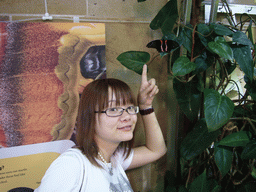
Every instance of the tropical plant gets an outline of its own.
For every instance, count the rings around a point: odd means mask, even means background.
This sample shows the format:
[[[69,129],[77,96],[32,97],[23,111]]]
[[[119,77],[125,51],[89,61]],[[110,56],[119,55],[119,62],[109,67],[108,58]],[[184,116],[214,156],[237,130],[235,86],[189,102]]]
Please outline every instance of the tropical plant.
[[[182,141],[179,147],[180,165],[179,170],[180,174],[176,180],[176,186],[170,186],[167,182],[175,178],[168,178],[169,172],[166,173],[166,177],[167,183],[164,191],[238,191],[242,190],[249,191],[255,191],[256,187],[256,168],[255,164],[256,154],[256,84],[255,51],[256,45],[253,40],[252,27],[255,22],[249,15],[245,14],[246,20],[249,24],[245,33],[240,27],[244,25],[243,20],[237,25],[226,25],[219,23],[198,23],[194,25],[189,24],[183,25],[178,20],[177,0],[171,0],[162,8],[151,22],[150,27],[152,30],[161,29],[163,36],[162,40],[170,40],[175,41],[181,46],[169,52],[160,52],[160,57],[166,57],[170,56],[169,69],[169,78],[173,79],[173,86],[168,89],[174,89],[177,101],[182,112],[193,129],[188,130],[186,137]],[[141,75],[143,65],[152,61],[149,53],[142,51],[129,51],[120,54],[117,59],[123,65]],[[244,77],[240,80],[234,73],[240,70]],[[244,81],[245,86],[243,88],[239,81]]]

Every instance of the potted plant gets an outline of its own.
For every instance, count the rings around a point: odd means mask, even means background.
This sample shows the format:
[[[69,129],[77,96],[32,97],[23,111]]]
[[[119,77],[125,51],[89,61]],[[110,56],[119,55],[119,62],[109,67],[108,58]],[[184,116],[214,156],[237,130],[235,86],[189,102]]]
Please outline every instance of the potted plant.
[[[151,30],[161,29],[164,38],[152,42],[147,46],[158,49],[160,57],[170,57],[169,68],[169,76],[173,81],[173,87],[168,88],[174,90],[180,108],[191,128],[187,130],[186,136],[179,147],[180,175],[176,178],[175,187],[167,181],[175,180],[166,173],[166,181],[165,191],[238,191],[242,190],[249,191],[256,191],[256,169],[255,165],[256,153],[256,90],[255,46],[252,33],[252,24],[256,22],[247,14],[245,19],[250,24],[245,32],[239,27],[244,25],[242,21],[238,26],[213,23],[208,24],[202,23],[182,25],[178,20],[177,0],[170,0],[157,14],[150,24]],[[141,74],[143,64],[151,62],[150,54],[142,51],[129,51],[121,54],[117,57],[121,64],[134,71]],[[237,78],[236,72],[242,72],[242,79]],[[244,81],[243,85],[238,81]]]

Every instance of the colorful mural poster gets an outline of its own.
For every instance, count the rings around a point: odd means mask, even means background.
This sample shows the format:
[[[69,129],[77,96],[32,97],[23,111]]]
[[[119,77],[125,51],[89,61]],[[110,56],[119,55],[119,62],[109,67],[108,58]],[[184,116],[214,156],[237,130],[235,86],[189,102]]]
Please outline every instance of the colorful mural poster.
[[[32,23],[0,22],[0,140],[0,191],[16,192],[21,191],[32,191],[39,186],[42,178],[49,165],[63,152],[67,149],[75,145],[73,135],[74,137],[76,119],[79,100],[79,96],[85,86],[93,80],[106,77],[105,50],[105,25],[101,23],[52,23],[36,22]]]
[[[106,73],[105,56],[105,25],[102,23],[60,23],[36,22],[30,23],[4,22],[0,22],[0,125],[0,147],[8,147],[32,144],[66,139],[70,139],[74,130],[79,100],[79,94],[88,83],[98,78],[105,78]]]

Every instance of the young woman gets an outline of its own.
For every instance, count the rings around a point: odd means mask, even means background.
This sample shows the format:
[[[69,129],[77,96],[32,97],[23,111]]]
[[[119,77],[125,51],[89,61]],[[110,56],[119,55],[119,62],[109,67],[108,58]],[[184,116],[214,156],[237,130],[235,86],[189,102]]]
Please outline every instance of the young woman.
[[[80,101],[77,124],[77,148],[70,149],[58,157],[51,165],[43,178],[40,186],[34,191],[39,192],[48,192],[52,191],[69,192],[81,191],[92,192],[107,192],[111,191],[120,192],[129,192],[133,191],[124,170],[142,166],[157,160],[166,153],[166,147],[162,133],[153,109],[152,104],[154,97],[159,91],[154,79],[147,81],[147,66],[144,64],[141,84],[138,96],[138,107],[129,87],[126,83],[116,79],[108,79],[96,80],[85,87]],[[146,140],[146,145],[141,147],[132,148],[133,140],[133,134],[137,120],[137,112],[141,114],[144,125]]]

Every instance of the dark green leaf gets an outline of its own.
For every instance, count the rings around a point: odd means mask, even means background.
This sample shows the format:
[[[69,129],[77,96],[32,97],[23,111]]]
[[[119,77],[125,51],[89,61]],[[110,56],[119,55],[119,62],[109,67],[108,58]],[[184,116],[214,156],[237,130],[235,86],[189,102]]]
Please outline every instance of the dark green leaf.
[[[216,185],[215,188],[210,192],[221,192],[222,187],[220,185]]]
[[[234,57],[236,61],[239,65],[242,70],[250,80],[253,80],[254,71],[254,67],[253,60],[251,53],[251,50],[249,46],[235,46],[232,48],[234,53]]]
[[[248,39],[247,35],[241,31],[240,32],[239,30],[235,32],[233,36],[233,42],[235,42],[239,44],[246,45],[252,48],[253,48],[252,42]]]
[[[208,132],[206,124],[204,119],[202,119],[198,121],[194,128],[184,139],[181,144],[180,153],[183,158],[187,160],[191,160],[192,159],[203,152],[206,148],[210,146],[216,139],[221,132],[219,130],[212,132]]]
[[[252,79],[254,80],[250,80],[246,75],[244,78],[244,79],[246,83],[245,87],[254,101],[256,101],[256,80]],[[255,72],[256,74],[256,68],[254,68]],[[256,76],[255,74],[254,76]]]
[[[212,26],[210,27],[213,27],[215,33],[222,36],[229,36],[233,35],[233,31],[230,30],[230,29],[223,25],[214,23],[209,24]]]
[[[214,41],[215,36],[216,35],[212,34],[212,31],[208,25],[201,23],[199,23],[197,27],[197,29],[199,33],[198,35],[202,43],[205,47],[207,47],[209,42]],[[209,35],[210,34],[212,35]]]
[[[222,146],[217,145],[214,149],[214,155],[215,161],[221,173],[222,177],[223,177],[228,173],[230,169],[232,164],[233,156],[232,148],[230,148]]]
[[[177,38],[175,34],[171,33],[172,34],[167,34],[163,35],[162,39],[165,40],[173,40],[178,42],[179,43],[177,40]]]
[[[187,25],[187,27],[182,28],[179,34],[179,35],[178,39],[182,40],[182,43],[186,50],[190,53],[191,53],[192,43],[192,29],[194,29],[189,27],[193,27],[191,25]]]
[[[132,70],[141,75],[142,73],[143,65],[147,63],[150,59],[150,54],[146,52],[134,51],[130,51],[120,54],[117,58],[117,60],[123,65],[129,69]]]
[[[250,23],[248,27],[248,36],[252,44],[254,44],[254,41],[252,27],[252,23],[253,23],[251,19],[250,22]]]
[[[190,61],[186,56],[182,56],[180,57],[174,62],[172,70],[173,71],[173,75],[176,76],[182,76],[187,74],[194,70],[196,68],[196,64],[194,62],[190,62]]]
[[[172,15],[168,17],[163,24],[161,28],[162,33],[165,35],[172,33],[174,25],[175,24],[178,17],[178,15]]]
[[[233,52],[231,48],[227,43],[223,43],[219,41],[215,42],[209,42],[208,45],[209,49],[220,56],[220,57],[224,57],[224,58],[229,60],[232,61],[233,59]]]
[[[217,36],[215,39],[215,42],[220,43],[226,43],[226,42],[225,38],[221,36]]]
[[[219,145],[222,145],[232,147],[237,147],[241,146],[243,147],[247,145],[247,144],[250,140],[249,135],[248,137],[249,133],[245,131],[241,131],[239,132],[233,133],[222,139],[219,143]]]
[[[193,192],[209,192],[207,180],[206,173],[206,171],[205,171],[195,179],[192,183],[190,187],[190,191]]]
[[[145,0],[138,0],[138,2],[143,2],[147,0]]]
[[[255,159],[256,157],[256,141],[252,140],[254,141],[250,141],[243,150],[241,156],[242,159]]]
[[[183,83],[179,81],[175,78],[173,82],[173,88],[175,92],[176,98],[181,109],[186,116],[192,121],[198,118],[198,114],[201,102],[202,92],[200,91],[201,81],[202,81],[200,77],[201,76],[195,76],[191,81],[187,83]]]
[[[212,89],[205,89],[204,92],[204,107],[205,111],[204,112],[207,125],[210,132],[218,129],[225,124],[226,124],[232,115],[234,110],[234,105],[232,101],[226,96],[222,96],[216,91]]]
[[[166,31],[170,30],[170,33],[178,17],[177,2],[177,0],[171,0],[166,3],[166,4],[158,13],[152,21],[151,20],[150,27],[152,30],[156,30],[160,28],[163,30],[164,30],[164,34],[166,34]]]
[[[206,51],[202,53],[199,57],[197,57],[195,61],[196,65],[196,69],[194,70],[193,74],[197,74],[207,70],[213,63],[214,59],[214,57],[212,53],[210,53],[207,49]]]

